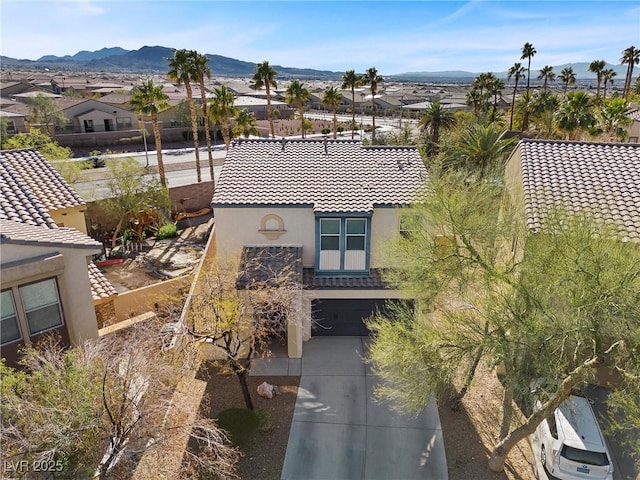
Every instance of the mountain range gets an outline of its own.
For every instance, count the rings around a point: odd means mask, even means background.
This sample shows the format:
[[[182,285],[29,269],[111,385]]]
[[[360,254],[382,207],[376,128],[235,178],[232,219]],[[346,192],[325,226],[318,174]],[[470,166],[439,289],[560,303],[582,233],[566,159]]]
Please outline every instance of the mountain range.
[[[128,50],[118,47],[105,48],[95,51],[81,51],[73,55],[58,56],[46,55],[36,60],[18,59],[2,56],[0,58],[3,69],[38,70],[85,71],[121,73],[165,73],[168,69],[168,59],[172,57],[175,49],[161,46],[145,46],[137,50]],[[460,83],[472,81],[479,73],[464,71],[442,71],[438,72],[410,72],[385,76],[389,80],[419,82],[447,82]],[[207,54],[212,72],[217,76],[240,77],[248,77],[253,75],[256,64],[254,63],[212,54]],[[281,78],[332,80],[340,80],[343,72],[288,67],[272,65]],[[572,67],[577,79],[595,79],[595,74],[588,71],[589,62],[553,66],[557,75],[564,67]],[[604,68],[611,68],[617,73],[617,82],[624,81],[627,69],[626,65],[615,65],[607,64]],[[499,78],[507,78],[507,72],[493,72]],[[532,70],[532,80],[537,72]]]

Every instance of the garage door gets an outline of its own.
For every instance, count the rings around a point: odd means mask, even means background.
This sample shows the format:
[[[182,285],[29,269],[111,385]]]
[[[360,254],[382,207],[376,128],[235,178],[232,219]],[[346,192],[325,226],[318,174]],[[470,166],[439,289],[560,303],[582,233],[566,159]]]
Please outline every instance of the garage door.
[[[325,299],[323,300],[313,300],[312,305],[314,324],[312,330],[312,335],[319,336],[367,336],[369,332],[364,322],[364,320],[377,310],[381,311],[385,310],[386,299]]]

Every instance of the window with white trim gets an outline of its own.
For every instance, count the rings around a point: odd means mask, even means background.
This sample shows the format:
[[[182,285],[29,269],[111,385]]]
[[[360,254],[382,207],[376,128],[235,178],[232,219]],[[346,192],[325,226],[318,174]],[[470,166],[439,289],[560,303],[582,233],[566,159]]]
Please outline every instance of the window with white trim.
[[[356,271],[361,272],[367,270],[368,236],[368,218],[348,217],[346,218],[320,218],[318,226],[319,230],[318,264],[317,271],[343,272]]]

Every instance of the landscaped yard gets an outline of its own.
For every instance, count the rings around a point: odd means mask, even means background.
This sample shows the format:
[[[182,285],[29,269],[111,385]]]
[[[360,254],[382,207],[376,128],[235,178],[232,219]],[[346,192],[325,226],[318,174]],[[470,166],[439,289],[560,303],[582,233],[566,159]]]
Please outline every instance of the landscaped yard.
[[[453,412],[445,405],[439,408],[446,450],[449,480],[535,480],[532,463],[532,454],[528,444],[523,442],[514,449],[508,458],[506,472],[498,474],[488,470],[487,463],[493,445],[499,431],[502,394],[502,387],[495,374],[482,364],[478,369],[474,386],[464,399],[459,412]],[[296,399],[299,377],[249,377],[248,382],[256,408],[269,412],[271,428],[257,433],[253,440],[244,445],[242,450],[244,454],[239,465],[239,476],[245,480],[260,480],[279,479],[283,465],[287,442]],[[218,368],[211,363],[205,363],[199,373],[199,378],[208,381],[207,392],[210,398],[209,404],[203,407],[203,413],[216,417],[221,410],[236,407],[245,407],[238,379],[232,374],[220,375]],[[265,399],[257,395],[255,388],[264,381],[278,386],[280,394],[271,399]]]

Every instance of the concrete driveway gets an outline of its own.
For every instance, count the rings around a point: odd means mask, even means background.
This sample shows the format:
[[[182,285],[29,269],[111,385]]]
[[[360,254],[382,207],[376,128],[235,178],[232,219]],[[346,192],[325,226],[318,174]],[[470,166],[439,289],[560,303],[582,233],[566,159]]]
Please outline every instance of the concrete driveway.
[[[314,337],[305,344],[301,367],[301,380],[281,478],[285,480],[347,480],[364,479],[403,480],[416,479],[447,480],[447,469],[444,443],[436,404],[432,401],[417,418],[395,415],[385,406],[374,403],[372,399],[374,388],[378,380],[362,362],[362,355],[368,341],[368,337]]]

